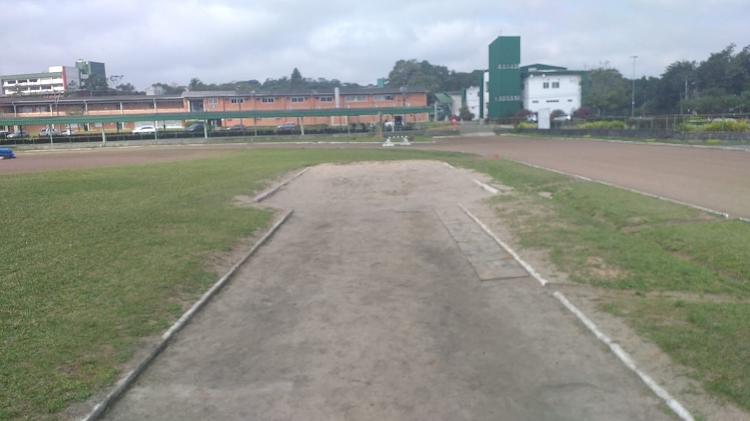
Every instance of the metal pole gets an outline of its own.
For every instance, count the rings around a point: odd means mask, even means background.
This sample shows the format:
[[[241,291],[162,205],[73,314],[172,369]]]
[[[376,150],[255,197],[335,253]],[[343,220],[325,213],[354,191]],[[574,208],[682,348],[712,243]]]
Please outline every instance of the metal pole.
[[[636,61],[638,57],[638,56],[635,55],[630,57],[633,59],[633,67],[632,82],[631,103],[631,118],[634,117],[635,99],[635,89]]]
[[[208,120],[204,120],[204,138],[207,139],[208,139]]]

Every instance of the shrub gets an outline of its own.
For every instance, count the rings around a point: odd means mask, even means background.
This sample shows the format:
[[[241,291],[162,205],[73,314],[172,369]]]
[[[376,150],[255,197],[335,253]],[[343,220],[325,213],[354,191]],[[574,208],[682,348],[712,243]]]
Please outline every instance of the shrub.
[[[626,125],[624,121],[610,120],[602,120],[604,121],[599,121],[583,123],[578,126],[579,129],[602,130],[622,130],[626,129]]]
[[[520,122],[514,127],[517,129],[537,129],[537,125],[536,123],[526,122]]]
[[[710,123],[704,126],[703,129],[708,132],[745,132],[750,131],[750,125],[747,121],[727,120],[715,120]]]
[[[750,124],[748,121],[740,120],[741,121],[730,119],[717,119],[712,121],[704,120],[699,120],[689,121],[679,126],[679,130],[685,132],[745,132],[750,131]]]

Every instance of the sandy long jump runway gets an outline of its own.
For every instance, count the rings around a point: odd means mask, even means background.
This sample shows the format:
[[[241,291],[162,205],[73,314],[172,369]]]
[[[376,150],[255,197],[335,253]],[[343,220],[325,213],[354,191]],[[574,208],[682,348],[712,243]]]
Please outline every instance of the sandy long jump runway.
[[[591,335],[458,208],[457,201],[478,210],[487,194],[472,182],[473,174],[434,162],[399,162],[316,166],[268,201],[271,206],[296,210],[294,215],[183,331],[106,416],[112,420],[563,420],[646,420],[669,419],[659,401]]]
[[[750,218],[750,152],[741,150],[726,150],[715,148],[699,148],[569,139],[546,139],[512,136],[496,136],[492,137],[471,137],[451,139],[425,147],[431,149],[475,153],[490,157],[498,155],[503,158],[521,161],[573,174],[580,175],[688,203],[727,212],[733,216]]]

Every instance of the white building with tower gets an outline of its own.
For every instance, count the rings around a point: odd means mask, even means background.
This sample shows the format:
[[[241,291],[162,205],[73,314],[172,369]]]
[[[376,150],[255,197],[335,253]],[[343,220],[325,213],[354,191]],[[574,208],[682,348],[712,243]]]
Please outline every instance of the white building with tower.
[[[564,67],[541,64],[533,64],[520,67],[521,80],[518,82],[522,85],[521,93],[523,108],[537,114],[541,110],[546,110],[550,113],[559,110],[569,115],[581,107],[582,100],[581,85],[584,72],[571,70]],[[480,86],[474,86],[466,89],[466,105],[475,116],[475,120],[487,118],[490,99],[489,92],[489,72],[484,71]]]
[[[583,72],[579,71],[571,71],[564,67],[541,64],[534,64],[521,67],[523,109],[536,113],[543,109],[549,109],[551,113],[556,110],[560,110],[569,115],[581,107],[581,84]]]

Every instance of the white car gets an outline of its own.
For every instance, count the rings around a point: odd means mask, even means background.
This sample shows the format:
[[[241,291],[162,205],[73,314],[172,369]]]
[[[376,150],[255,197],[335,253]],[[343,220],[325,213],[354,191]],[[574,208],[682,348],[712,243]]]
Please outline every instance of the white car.
[[[58,136],[60,133],[55,129],[46,128],[42,128],[39,133],[39,136]]]
[[[156,128],[155,127],[151,125],[146,125],[148,126],[143,126],[135,128],[132,132],[132,134],[152,134],[156,132]]]

